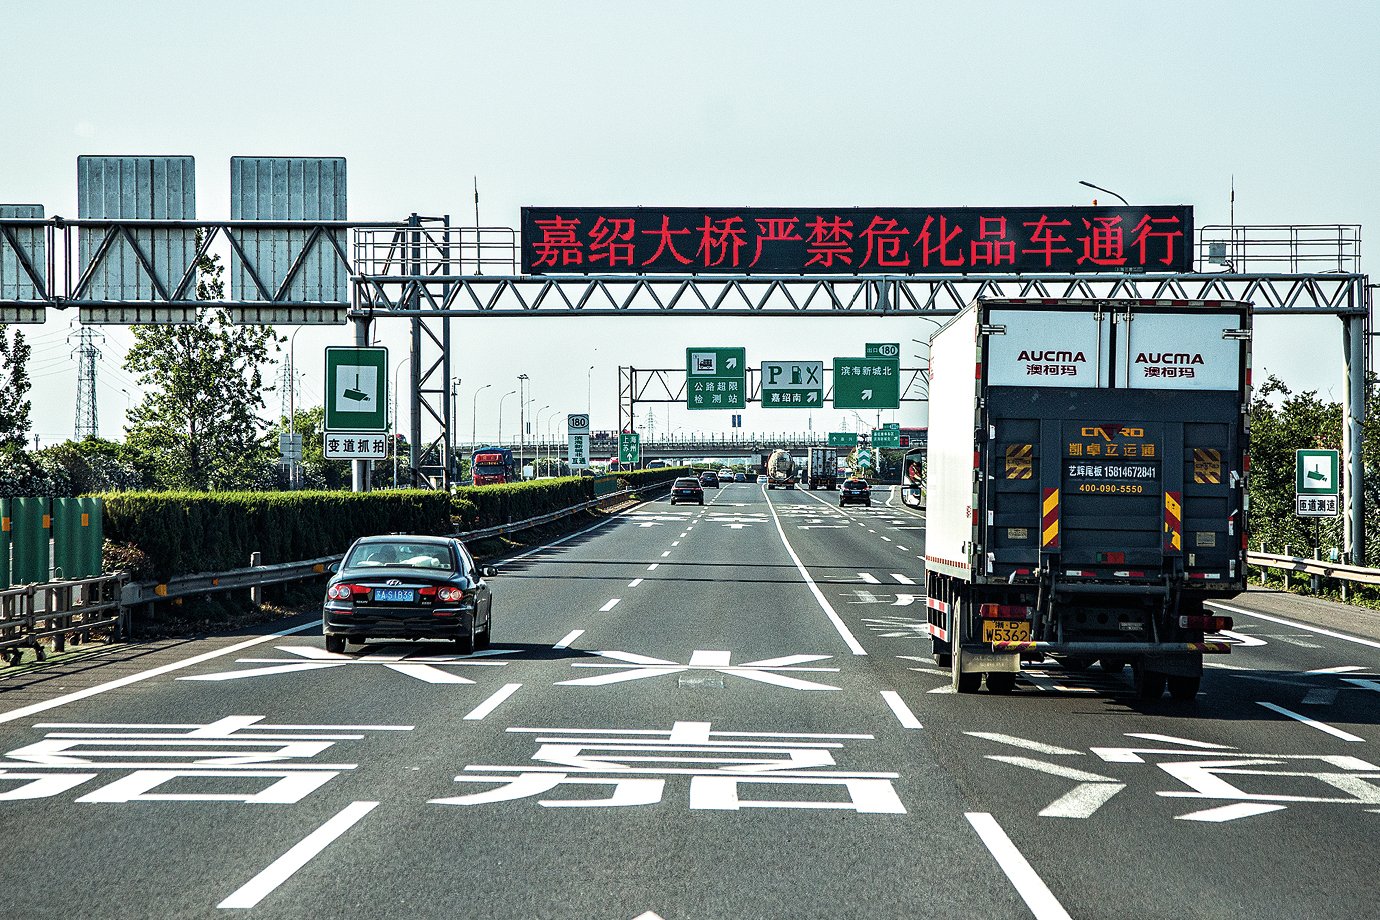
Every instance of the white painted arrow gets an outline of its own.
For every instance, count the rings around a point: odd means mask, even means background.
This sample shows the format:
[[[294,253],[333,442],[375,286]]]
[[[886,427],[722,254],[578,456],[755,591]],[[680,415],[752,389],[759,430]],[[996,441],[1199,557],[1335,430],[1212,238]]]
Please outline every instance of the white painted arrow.
[[[745,527],[751,526],[751,524],[739,523],[726,523],[723,525],[735,529],[742,529]]]

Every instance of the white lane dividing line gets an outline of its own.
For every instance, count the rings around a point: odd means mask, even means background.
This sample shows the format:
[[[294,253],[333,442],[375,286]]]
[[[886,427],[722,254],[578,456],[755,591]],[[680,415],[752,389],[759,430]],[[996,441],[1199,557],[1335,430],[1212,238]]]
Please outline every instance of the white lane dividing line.
[[[892,578],[896,579],[899,583],[907,585],[915,585],[916,582],[904,574],[896,573],[890,573]]]
[[[881,539],[887,542],[893,542],[890,538],[883,535],[879,535]]]
[[[671,543],[672,548],[680,545],[680,541],[676,540]]]
[[[653,571],[657,569],[660,563],[653,563],[648,566],[648,571]]]
[[[684,538],[687,536],[688,530],[687,532],[682,532],[679,536],[680,538]]]
[[[970,731],[965,731],[964,734],[982,739],[1048,754],[1065,755],[1082,755],[1083,752],[1045,743],[999,733]]]
[[[523,685],[519,683],[509,683],[502,687],[469,713],[462,718],[468,721],[475,721],[483,719],[519,689]]]
[[[637,587],[644,579],[640,577],[635,579],[628,584],[628,587]]]
[[[565,649],[570,647],[572,643],[580,637],[585,631],[581,629],[576,629],[569,633],[553,646],[554,649]]]
[[[358,801],[350,804],[294,846],[216,906],[222,909],[247,909],[252,908],[375,808],[380,803],[369,801]]]
[[[967,819],[1035,917],[1039,920],[1073,920],[1005,833],[992,815],[988,813],[964,813]]]
[[[1360,666],[1340,666],[1336,667],[1316,669],[1302,672],[1307,675],[1326,674],[1334,674],[1349,673],[1366,669]]]
[[[773,503],[768,498],[767,506],[786,551],[818,603],[852,653],[857,656],[866,656],[867,652],[854,636],[825,597],[790,544]]]
[[[621,599],[619,598],[613,598],[600,608],[599,612],[609,612],[620,603]]]
[[[0,724],[16,720],[79,700],[201,663],[225,655],[232,654],[255,645],[314,629],[320,629],[320,619],[315,619],[308,623],[231,645],[221,649],[196,655],[186,659],[140,672],[49,700],[29,705],[0,715]]]
[[[879,692],[903,727],[909,729],[920,729],[924,727],[896,691],[887,690]]]
[[[1380,691],[1380,683],[1368,679],[1356,678],[1341,678],[1344,682],[1349,683],[1359,688],[1375,691]]]
[[[668,550],[661,553],[661,558],[664,558],[669,556],[670,555],[670,551]]]
[[[1208,601],[1210,605],[1232,613],[1239,614],[1305,630],[1316,634],[1323,635],[1375,648],[1380,649],[1380,642],[1372,640],[1345,634],[1309,624],[1273,616],[1214,601]]]
[[[1258,815],[1285,809],[1288,806],[1264,803],[1241,802],[1182,815],[1175,816],[1175,820],[1186,820],[1204,822],[1221,823]]]
[[[871,574],[866,572],[858,572],[858,576],[864,583],[871,584],[880,584],[879,580]]]
[[[1365,739],[1269,702],[1257,701],[1257,704],[1283,715],[1296,720],[1316,729],[1350,742],[1364,742]]]
[[[909,552],[909,548],[905,546],[898,544],[897,543],[897,548],[900,550]]]

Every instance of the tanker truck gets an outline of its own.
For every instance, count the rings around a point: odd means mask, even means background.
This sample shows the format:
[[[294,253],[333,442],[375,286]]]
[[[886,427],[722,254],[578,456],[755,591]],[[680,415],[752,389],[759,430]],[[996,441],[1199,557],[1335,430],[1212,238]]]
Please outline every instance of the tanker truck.
[[[796,471],[796,465],[789,451],[782,449],[776,449],[769,457],[766,466],[768,479],[767,488],[772,489],[782,487],[793,490]]]

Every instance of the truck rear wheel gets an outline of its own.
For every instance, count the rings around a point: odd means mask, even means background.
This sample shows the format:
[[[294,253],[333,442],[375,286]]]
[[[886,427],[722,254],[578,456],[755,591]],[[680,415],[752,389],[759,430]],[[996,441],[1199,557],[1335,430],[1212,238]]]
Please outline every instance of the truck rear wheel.
[[[1137,698],[1143,701],[1159,701],[1163,696],[1166,685],[1166,675],[1160,672],[1150,670],[1138,664],[1133,667],[1135,689]]]
[[[1189,676],[1182,676],[1174,675],[1167,678],[1168,689],[1172,698],[1179,701],[1193,701],[1199,692],[1201,681],[1201,675]]]
[[[959,693],[975,693],[979,690],[982,680],[982,672],[963,672],[961,668],[962,656],[961,648],[955,643],[950,656],[951,668],[951,684],[954,690]]]
[[[987,689],[989,693],[1005,695],[1014,692],[1017,674],[1010,672],[988,672],[986,676]]]

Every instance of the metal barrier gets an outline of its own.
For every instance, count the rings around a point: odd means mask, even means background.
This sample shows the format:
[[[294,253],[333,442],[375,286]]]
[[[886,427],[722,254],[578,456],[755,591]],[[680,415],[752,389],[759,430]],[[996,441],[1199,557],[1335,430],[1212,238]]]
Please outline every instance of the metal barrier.
[[[1247,557],[1248,564],[1261,568],[1260,582],[1265,584],[1267,570],[1281,570],[1284,574],[1285,587],[1289,588],[1291,573],[1309,575],[1315,591],[1321,578],[1328,578],[1338,581],[1343,599],[1347,598],[1349,582],[1370,585],[1380,586],[1380,569],[1362,567],[1315,558],[1311,559],[1289,555],[1289,545],[1285,545],[1283,554],[1267,553],[1262,542],[1260,552],[1248,552]]]
[[[89,641],[94,630],[107,630],[109,641],[116,641],[125,634],[127,624],[121,589],[128,577],[123,573],[66,581],[34,584],[0,590],[0,655],[11,664],[19,664],[25,649],[33,649],[38,660],[46,658],[46,648],[41,640],[52,639],[55,651],[65,651],[69,638],[78,643]]]

